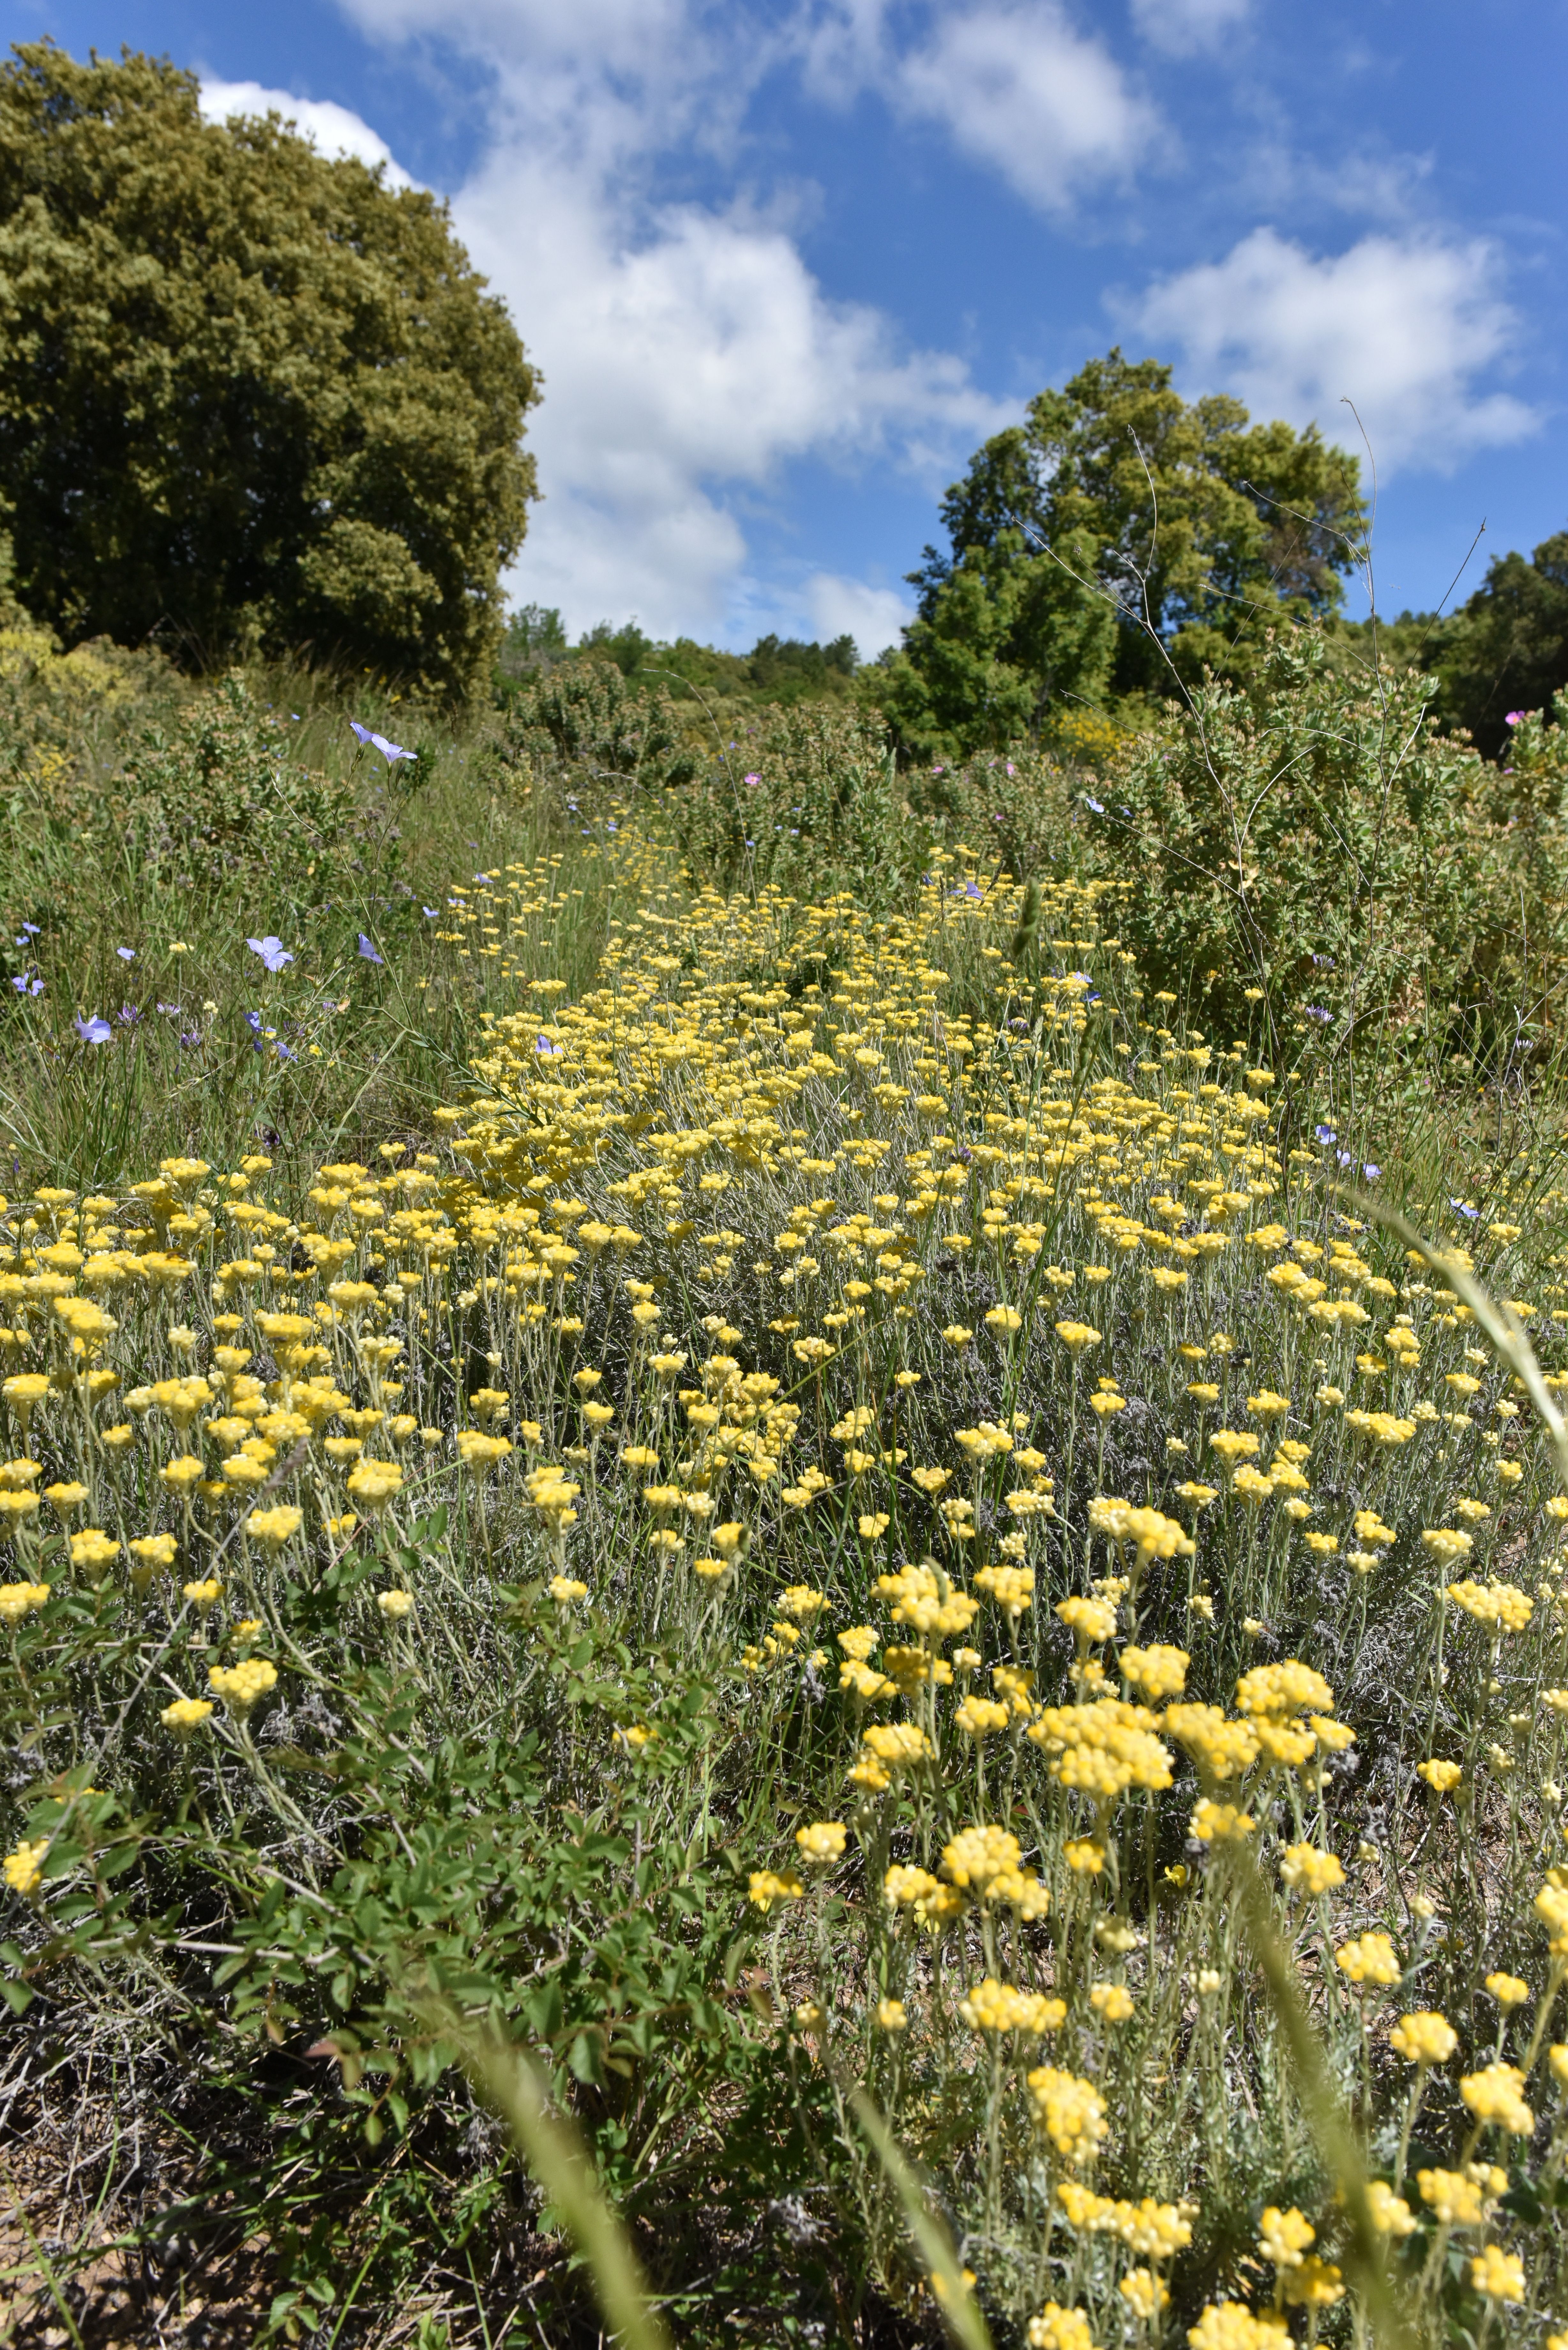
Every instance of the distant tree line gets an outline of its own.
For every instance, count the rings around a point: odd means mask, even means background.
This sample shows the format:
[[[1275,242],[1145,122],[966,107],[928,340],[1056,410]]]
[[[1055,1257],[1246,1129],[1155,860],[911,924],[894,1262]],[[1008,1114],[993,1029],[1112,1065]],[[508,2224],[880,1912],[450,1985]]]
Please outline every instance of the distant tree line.
[[[570,641],[559,612],[532,604],[506,618],[501,579],[521,546],[536,480],[523,430],[542,387],[504,306],[472,269],[441,203],[351,160],[327,160],[276,116],[219,126],[202,121],[195,78],[142,55],[78,64],[47,40],[16,47],[0,70],[0,525],[21,601],[63,639],[157,642],[194,668],[258,650],[369,671],[452,700],[490,691],[505,705],[564,662],[610,662],[632,692],[666,691],[687,723],[725,734],[757,709],[815,702],[877,707],[907,763],[961,759],[1021,741],[1047,743],[1089,714],[1124,728],[1209,674],[1245,686],[1280,630],[1316,622],[1339,660],[1425,668],[1438,680],[1437,714],[1496,756],[1515,711],[1546,709],[1568,679],[1568,531],[1496,559],[1459,609],[1374,624],[1344,619],[1345,585],[1365,556],[1367,519],[1356,461],[1308,429],[1253,421],[1232,398],[1181,399],[1165,365],[1113,350],[1031,401],[1023,422],[986,440],[940,504],[943,536],[909,576],[918,607],[900,647],[864,664],[848,635],[825,644],[766,635],[743,655],[606,621]]]

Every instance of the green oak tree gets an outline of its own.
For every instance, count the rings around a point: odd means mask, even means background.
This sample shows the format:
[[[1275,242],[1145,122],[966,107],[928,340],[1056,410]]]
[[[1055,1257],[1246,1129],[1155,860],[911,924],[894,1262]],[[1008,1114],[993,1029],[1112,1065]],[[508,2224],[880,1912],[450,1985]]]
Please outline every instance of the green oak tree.
[[[949,551],[929,547],[910,582],[920,590],[917,616],[876,691],[908,750],[971,752],[1048,725],[1053,704],[1103,703],[1114,695],[1168,693],[1211,671],[1232,679],[1249,673],[1272,626],[1335,610],[1366,527],[1355,461],[1325,442],[1315,427],[1251,424],[1241,402],[1216,395],[1188,404],[1172,387],[1168,367],[1112,352],[1030,403],[1025,422],[987,440],[940,504]]]
[[[79,64],[48,42],[16,47],[0,71],[0,521],[14,541],[16,588],[27,608],[71,641],[99,633],[134,643],[154,637],[198,665],[248,645],[375,670],[451,697],[487,678],[503,622],[498,577],[521,543],[535,474],[520,436],[540,385],[504,307],[472,267],[440,203],[352,160],[327,160],[275,115],[221,127],[202,120],[195,77],[139,54]]]

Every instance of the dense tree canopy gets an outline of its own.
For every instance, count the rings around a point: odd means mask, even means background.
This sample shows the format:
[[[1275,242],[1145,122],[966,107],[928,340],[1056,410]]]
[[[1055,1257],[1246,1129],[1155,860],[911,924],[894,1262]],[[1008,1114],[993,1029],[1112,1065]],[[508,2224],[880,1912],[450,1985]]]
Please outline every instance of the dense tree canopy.
[[[1233,676],[1255,660],[1269,624],[1334,610],[1365,524],[1355,463],[1310,427],[1300,434],[1282,422],[1253,426],[1239,401],[1217,396],[1187,404],[1172,388],[1169,369],[1151,359],[1131,364],[1116,349],[1031,402],[1025,423],[989,439],[941,503],[949,551],[929,547],[912,582],[921,593],[904,655],[892,661],[886,702],[909,746],[972,750],[1030,732],[1056,701],[1100,702],[1114,693],[1164,691],[1206,668]]]
[[[1442,680],[1444,714],[1469,729],[1484,753],[1494,756],[1510,735],[1506,716],[1514,710],[1551,712],[1554,694],[1568,684],[1568,533],[1557,533],[1537,546],[1531,559],[1515,551],[1491,561],[1485,581],[1451,619],[1439,625],[1425,657]]]
[[[0,75],[0,519],[15,539],[16,587],[29,608],[71,639],[101,633],[132,643],[157,632],[189,658],[210,660],[240,641],[368,666],[460,692],[488,670],[502,623],[497,577],[521,543],[535,477],[519,440],[539,384],[504,307],[470,265],[440,203],[421,191],[395,191],[358,161],[327,161],[274,117],[225,128],[202,122],[194,77],[139,55],[80,65],[45,42],[16,47]]]

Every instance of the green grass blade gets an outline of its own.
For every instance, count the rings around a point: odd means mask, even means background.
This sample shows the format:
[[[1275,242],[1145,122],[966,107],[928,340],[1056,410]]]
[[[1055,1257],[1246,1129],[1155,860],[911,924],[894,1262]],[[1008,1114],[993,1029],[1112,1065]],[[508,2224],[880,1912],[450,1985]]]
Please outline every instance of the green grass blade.
[[[608,2332],[627,2350],[671,2350],[670,2335],[649,2301],[634,2251],[626,2231],[600,2191],[586,2147],[571,2121],[550,2107],[545,2080],[527,2054],[492,2032],[476,2030],[443,2018],[442,2036],[456,2043],[466,2073],[506,2125],[537,2184],[546,2194],[588,2267]]]
[[[992,2339],[982,2314],[966,2281],[947,2229],[932,2212],[917,2175],[873,2101],[863,2088],[851,2089],[848,2102],[900,2199],[910,2232],[931,2282],[941,2316],[960,2350],[992,2350]]]

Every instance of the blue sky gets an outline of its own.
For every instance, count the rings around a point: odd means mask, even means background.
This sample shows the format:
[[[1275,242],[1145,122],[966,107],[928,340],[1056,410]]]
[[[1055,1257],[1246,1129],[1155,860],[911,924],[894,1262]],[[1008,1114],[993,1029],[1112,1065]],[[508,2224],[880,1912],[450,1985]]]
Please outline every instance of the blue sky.
[[[355,147],[451,197],[459,231],[509,306],[547,382],[531,430],[545,493],[510,588],[515,598],[559,605],[575,629],[607,617],[744,647],[762,632],[854,635],[867,656],[894,638],[940,492],[981,438],[1110,342],[1169,360],[1185,392],[1220,390],[1359,447],[1353,399],[1378,463],[1377,601],[1386,611],[1437,603],[1486,520],[1461,595],[1494,554],[1568,525],[1568,289],[1561,107],[1568,78],[1568,0],[278,0],[250,11],[161,0],[3,0],[8,38],[161,51],[202,75],[213,110],[279,103],[327,148]]]

